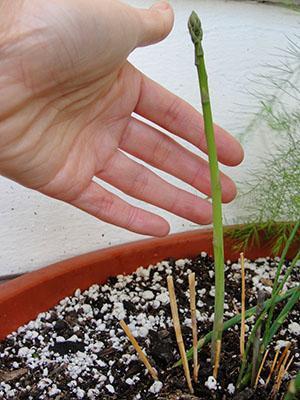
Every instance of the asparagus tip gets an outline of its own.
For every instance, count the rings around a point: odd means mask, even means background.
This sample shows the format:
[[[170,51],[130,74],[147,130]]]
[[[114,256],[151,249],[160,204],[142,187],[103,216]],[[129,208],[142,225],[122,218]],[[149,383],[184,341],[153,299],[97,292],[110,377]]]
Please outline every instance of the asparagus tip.
[[[189,19],[188,24],[189,31],[193,42],[195,44],[201,41],[203,36],[203,33],[200,20],[196,12],[194,11],[192,11],[192,12]]]

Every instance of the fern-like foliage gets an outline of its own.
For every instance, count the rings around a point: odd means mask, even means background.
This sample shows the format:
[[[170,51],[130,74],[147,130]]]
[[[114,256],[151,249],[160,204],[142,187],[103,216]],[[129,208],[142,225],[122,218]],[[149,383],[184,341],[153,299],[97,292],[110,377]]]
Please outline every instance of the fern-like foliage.
[[[253,170],[244,184],[240,185],[241,195],[238,202],[238,206],[243,208],[248,216],[242,221],[246,224],[235,230],[232,234],[241,249],[258,242],[261,230],[266,230],[266,239],[274,241],[273,252],[278,255],[296,221],[300,219],[300,36],[296,36],[295,40],[288,39],[288,47],[281,52],[278,64],[266,66],[268,73],[258,76],[258,89],[254,94],[258,101],[259,107],[246,130],[244,135],[248,135],[252,131],[267,124],[271,133],[268,140],[278,142],[278,146],[273,146],[272,154],[262,154],[261,160],[258,167]],[[296,238],[300,247],[300,233]]]

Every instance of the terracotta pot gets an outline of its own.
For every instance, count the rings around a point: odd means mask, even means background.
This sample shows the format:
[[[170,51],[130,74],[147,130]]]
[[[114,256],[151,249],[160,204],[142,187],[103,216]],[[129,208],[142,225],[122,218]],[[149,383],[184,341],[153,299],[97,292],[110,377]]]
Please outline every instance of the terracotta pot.
[[[212,254],[212,230],[195,230],[171,235],[162,239],[149,239],[113,247],[89,253],[57,263],[23,275],[0,286],[0,339],[36,317],[39,313],[47,310],[55,305],[63,298],[73,294],[78,287],[83,290],[95,283],[104,283],[109,276],[133,272],[138,266],[147,266],[167,258],[186,258],[195,256],[202,251]],[[245,256],[252,259],[270,255],[270,243],[266,243],[262,238],[260,246],[248,249]],[[232,260],[237,259],[239,255],[235,249],[233,241],[225,237],[225,257]],[[290,256],[295,252],[291,249]]]

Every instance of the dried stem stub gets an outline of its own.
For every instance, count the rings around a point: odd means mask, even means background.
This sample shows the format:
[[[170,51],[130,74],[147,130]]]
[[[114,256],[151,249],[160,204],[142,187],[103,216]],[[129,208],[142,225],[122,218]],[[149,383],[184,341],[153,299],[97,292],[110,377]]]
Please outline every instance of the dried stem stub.
[[[289,349],[291,346],[291,342],[288,342],[281,356],[282,357],[280,357],[275,369],[275,375],[280,368],[285,358],[287,353],[288,353]]]
[[[241,320],[240,341],[240,350],[241,358],[243,358],[245,350],[245,313],[246,309],[245,304],[246,298],[245,277],[245,271],[244,254],[242,253],[240,254],[241,272]]]
[[[293,356],[287,366],[286,368],[287,361],[291,352],[292,351],[288,350],[284,359],[279,369],[279,371],[274,385],[272,391],[273,396],[275,397],[279,390],[282,382],[282,380],[287,370],[291,364],[292,360],[293,362]]]
[[[274,357],[270,370],[270,371],[265,384],[267,386],[273,374],[276,364],[280,351],[280,349],[277,349],[277,350]]]
[[[260,366],[255,380],[254,388],[255,390],[258,384],[261,373],[267,357],[269,352],[269,350],[268,348],[264,355],[263,359]]]
[[[169,293],[171,310],[174,328],[177,342],[179,350],[183,365],[185,375],[190,392],[193,394],[194,392],[191,379],[189,367],[183,340],[180,323],[177,305],[174,287],[173,278],[170,274],[167,279],[168,289]]]
[[[190,273],[188,277],[189,281],[190,302],[191,318],[192,324],[193,346],[193,377],[196,384],[198,381],[198,373],[199,369],[198,364],[198,347],[197,349],[198,344],[197,329],[196,307],[196,284],[195,273]]]
[[[213,373],[213,377],[217,380],[218,374],[220,363],[221,345],[221,340],[217,340],[216,344],[215,361]]]
[[[140,359],[144,364],[154,380],[158,380],[158,377],[157,373],[153,367],[152,367],[145,354],[134,337],[125,321],[121,319],[120,324],[121,326],[128,338],[137,352]]]

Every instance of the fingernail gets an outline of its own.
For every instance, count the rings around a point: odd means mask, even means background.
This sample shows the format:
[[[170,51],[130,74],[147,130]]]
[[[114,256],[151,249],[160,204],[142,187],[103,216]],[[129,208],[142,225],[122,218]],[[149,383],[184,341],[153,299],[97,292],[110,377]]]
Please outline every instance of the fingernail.
[[[154,4],[151,8],[157,9],[160,10],[164,10],[162,11],[169,9],[169,5],[168,2],[164,1],[163,2],[159,2]]]

